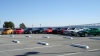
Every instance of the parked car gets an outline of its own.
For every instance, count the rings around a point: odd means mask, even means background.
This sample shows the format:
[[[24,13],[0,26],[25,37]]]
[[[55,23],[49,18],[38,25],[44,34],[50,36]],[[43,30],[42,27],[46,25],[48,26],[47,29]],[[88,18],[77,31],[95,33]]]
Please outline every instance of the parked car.
[[[78,32],[77,34],[82,37],[83,37],[91,35],[97,36],[95,35],[100,35],[100,29],[98,28],[88,28],[90,29],[86,29]]]
[[[2,34],[3,28],[0,29],[0,34]]]
[[[59,30],[60,32],[61,28],[60,27],[58,28],[54,28],[56,29],[52,30],[52,34],[57,34]]]
[[[6,28],[4,29],[3,29],[1,33],[4,34],[13,34],[13,30],[10,28]]]
[[[47,28],[44,30],[45,31],[43,32],[48,34],[52,33],[53,29],[51,28]]]
[[[56,32],[59,34],[64,34],[64,31],[68,29],[69,28],[62,28]]]
[[[70,32],[74,30],[78,28],[68,28],[66,31],[65,29],[63,34],[66,35],[70,35],[72,33]]]
[[[72,36],[77,36],[77,34],[78,32],[83,30],[88,28],[77,28],[73,30],[70,32],[71,37]]]
[[[27,28],[24,30],[24,34],[32,34],[33,32],[32,33],[33,29],[34,28]]]
[[[34,34],[40,33],[44,33],[44,29],[42,28],[36,28],[34,29],[33,29],[32,33],[36,33]]]
[[[24,29],[20,28],[18,28],[14,30],[14,34],[22,34],[24,31]]]

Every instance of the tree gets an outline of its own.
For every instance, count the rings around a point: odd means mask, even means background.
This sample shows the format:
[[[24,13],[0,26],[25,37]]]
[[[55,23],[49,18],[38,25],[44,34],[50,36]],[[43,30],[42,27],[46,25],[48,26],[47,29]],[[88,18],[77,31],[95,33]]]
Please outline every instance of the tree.
[[[5,21],[3,25],[3,28],[12,28],[12,30],[15,26],[13,22],[9,21],[10,22]]]
[[[23,23],[22,22],[19,26],[19,27],[24,29],[25,28],[26,28],[25,24]]]

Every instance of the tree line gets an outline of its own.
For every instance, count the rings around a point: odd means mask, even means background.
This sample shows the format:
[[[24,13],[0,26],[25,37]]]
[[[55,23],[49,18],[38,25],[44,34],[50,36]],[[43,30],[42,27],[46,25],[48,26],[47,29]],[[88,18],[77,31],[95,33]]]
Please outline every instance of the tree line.
[[[3,24],[3,28],[9,28],[14,29],[15,28],[15,24],[11,21],[5,21]],[[23,28],[23,29],[27,27],[24,25],[26,24],[23,23],[19,24],[19,28]]]

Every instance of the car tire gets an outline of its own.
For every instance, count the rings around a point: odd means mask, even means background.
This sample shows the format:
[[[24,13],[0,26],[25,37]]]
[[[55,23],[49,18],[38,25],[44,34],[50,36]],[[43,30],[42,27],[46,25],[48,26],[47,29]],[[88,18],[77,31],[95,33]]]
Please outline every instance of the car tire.
[[[84,37],[87,37],[89,35],[86,33],[84,33]]]
[[[10,33],[13,34],[13,32]]]
[[[36,30],[35,34],[39,33],[37,32]]]
[[[32,31],[30,31],[29,34],[32,34]]]

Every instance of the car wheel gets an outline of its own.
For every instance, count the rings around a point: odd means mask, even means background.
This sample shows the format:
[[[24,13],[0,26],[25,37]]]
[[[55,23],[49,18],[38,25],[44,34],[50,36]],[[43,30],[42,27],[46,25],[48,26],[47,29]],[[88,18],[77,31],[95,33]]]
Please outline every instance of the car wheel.
[[[45,30],[43,33],[46,34]]]
[[[82,35],[78,35],[81,37],[82,37]]]
[[[13,32],[10,33],[13,34]]]
[[[75,36],[79,36],[77,32],[75,35]]]
[[[36,30],[35,34],[39,33],[37,32]]]
[[[30,34],[32,34],[32,31],[30,31]]]
[[[89,35],[86,33],[85,32],[84,37],[87,37]]]

